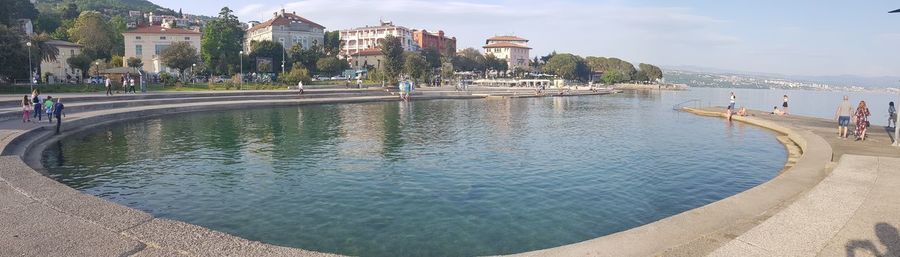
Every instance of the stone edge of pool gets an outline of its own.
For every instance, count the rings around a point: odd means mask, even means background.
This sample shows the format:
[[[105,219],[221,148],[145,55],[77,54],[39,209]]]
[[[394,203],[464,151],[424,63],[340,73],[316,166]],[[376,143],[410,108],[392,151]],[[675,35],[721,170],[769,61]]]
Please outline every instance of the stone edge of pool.
[[[46,146],[64,137],[81,131],[122,121],[181,113],[279,106],[294,106],[300,104],[327,104],[396,101],[394,97],[358,97],[356,98],[268,101],[241,101],[150,106],[89,112],[82,117],[67,122],[67,127],[79,127],[60,136],[52,136],[46,127],[38,127],[3,139],[0,143],[4,155],[16,155],[0,157],[0,182],[5,182],[20,193],[57,211],[99,226],[108,231],[139,243],[130,251],[153,255],[172,253],[179,254],[277,256],[340,256],[295,248],[278,246],[252,241],[187,223],[153,217],[146,213],[80,192],[39,173],[41,153]],[[794,197],[818,184],[826,174],[826,166],[831,160],[831,146],[821,138],[807,131],[799,131],[772,122],[736,116],[737,120],[785,134],[799,146],[803,153],[796,165],[771,180],[733,196],[658,221],[617,233],[573,244],[516,254],[518,256],[645,256],[662,254],[673,249],[700,247],[709,247],[710,242],[703,242],[707,237],[727,228],[766,218],[772,210],[789,203]],[[707,116],[722,116],[722,114],[690,109],[684,109],[695,114]],[[482,96],[468,97],[438,97],[422,97],[423,100],[440,99],[483,98]],[[16,153],[23,154],[21,160]]]

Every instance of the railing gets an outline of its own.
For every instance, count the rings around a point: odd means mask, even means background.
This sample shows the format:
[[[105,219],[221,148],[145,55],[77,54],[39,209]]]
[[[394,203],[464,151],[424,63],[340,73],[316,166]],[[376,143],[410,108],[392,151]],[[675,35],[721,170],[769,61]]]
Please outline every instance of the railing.
[[[695,107],[699,107],[702,103],[702,99],[691,99],[675,105],[673,106],[673,110],[680,110],[685,105],[693,102]]]

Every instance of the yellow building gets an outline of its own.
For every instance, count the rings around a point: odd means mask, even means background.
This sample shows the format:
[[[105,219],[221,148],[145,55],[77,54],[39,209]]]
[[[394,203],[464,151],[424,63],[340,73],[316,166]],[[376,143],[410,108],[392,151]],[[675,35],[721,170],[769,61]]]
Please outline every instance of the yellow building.
[[[266,41],[279,42],[287,50],[298,44],[304,49],[308,49],[314,45],[320,45],[324,43],[324,33],[325,27],[300,16],[296,15],[296,12],[287,13],[283,8],[280,11],[275,13],[273,18],[262,23],[256,24],[247,30],[245,36],[244,49],[245,53],[250,51],[250,42],[256,41],[257,42]]]
[[[177,28],[167,28],[160,26],[146,26],[130,30],[123,33],[124,38],[125,50],[123,61],[127,62],[130,57],[136,57],[142,60],[143,65],[143,70],[156,73],[165,72],[175,72],[175,70],[165,66],[159,59],[159,54],[171,44],[177,42],[189,42],[191,46],[197,49],[199,55],[201,44],[201,39],[202,33],[192,30]]]
[[[486,54],[490,54],[500,59],[506,60],[508,64],[508,70],[512,71],[519,67],[523,68],[527,68],[530,63],[530,52],[531,48],[527,46],[528,40],[526,39],[514,36],[496,36],[486,40],[486,45],[483,47]]]

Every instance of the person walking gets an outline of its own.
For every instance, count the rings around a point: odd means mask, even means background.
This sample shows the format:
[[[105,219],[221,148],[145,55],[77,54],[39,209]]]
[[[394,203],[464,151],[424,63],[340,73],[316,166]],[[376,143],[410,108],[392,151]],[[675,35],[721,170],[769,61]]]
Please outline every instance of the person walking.
[[[897,121],[898,117],[894,102],[892,100],[890,103],[889,101],[888,116],[888,127],[891,128],[896,128],[897,124]]]
[[[786,95],[783,96],[783,101],[782,110],[786,116],[789,112],[788,107],[788,96]]]
[[[56,100],[56,103],[53,108],[54,109],[53,113],[56,117],[57,121],[56,128],[56,135],[60,134],[61,124],[62,117],[64,116],[63,109],[64,111],[64,106],[61,101],[61,98]]]
[[[356,85],[357,83],[357,89],[362,89],[362,82],[361,78],[357,78]]]
[[[22,107],[23,115],[23,122],[30,122],[31,120],[31,109],[33,108],[31,102],[28,98],[28,95],[24,95],[21,103]]]
[[[51,124],[53,121],[53,115],[52,117],[53,112],[53,108],[54,104],[53,99],[51,96],[46,96],[48,97],[44,100],[43,107],[48,117],[48,120]]]
[[[128,80],[128,84],[129,86],[127,91],[126,92],[126,93],[130,91],[132,94],[136,94],[135,86],[135,82],[134,79],[129,77]]]
[[[113,95],[112,92],[111,82],[109,77],[106,77],[105,80],[106,94],[107,96],[111,96]]]
[[[298,87],[299,93],[301,96],[304,92],[304,88],[302,80],[298,82]]]
[[[33,117],[31,118],[35,118],[39,121],[43,120],[42,119],[42,99],[39,92],[40,91],[34,90],[32,96],[32,103],[34,107],[33,110]]]
[[[856,122],[856,133],[857,141],[861,140],[865,140],[866,136],[867,129],[869,125],[868,117],[870,114],[865,101],[860,101],[855,113],[854,117]]]
[[[835,118],[838,122],[838,130],[839,138],[846,139],[848,136],[849,125],[851,120],[851,114],[853,114],[853,110],[852,106],[849,102],[849,97],[845,95],[841,103],[838,107],[835,113]]]

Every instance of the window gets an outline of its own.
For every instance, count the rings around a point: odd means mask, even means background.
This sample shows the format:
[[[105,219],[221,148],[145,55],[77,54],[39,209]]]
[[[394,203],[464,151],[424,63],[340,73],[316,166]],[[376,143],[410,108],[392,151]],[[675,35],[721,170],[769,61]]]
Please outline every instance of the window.
[[[166,37],[165,36],[161,36],[160,39],[161,40],[166,40]]]
[[[142,56],[142,45],[135,45],[135,50],[136,56]]]
[[[70,56],[74,56],[75,54],[75,53],[74,49],[70,49]]]
[[[168,45],[156,45],[155,48],[155,54],[158,55],[167,48],[170,46]]]
[[[190,39],[190,37],[184,37],[184,40],[189,41]]]
[[[135,40],[140,40],[143,38],[141,36],[137,36],[136,35]]]

